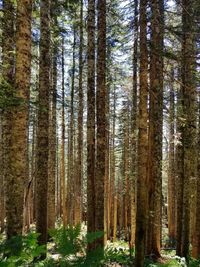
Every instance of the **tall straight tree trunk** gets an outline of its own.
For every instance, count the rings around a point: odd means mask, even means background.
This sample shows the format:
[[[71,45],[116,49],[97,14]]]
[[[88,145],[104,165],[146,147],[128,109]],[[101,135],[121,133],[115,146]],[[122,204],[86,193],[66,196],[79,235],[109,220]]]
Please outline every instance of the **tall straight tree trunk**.
[[[197,92],[196,90],[194,73],[195,69],[195,64],[194,60],[195,56],[195,49],[194,26],[194,21],[193,17],[194,7],[194,0],[185,1],[187,0],[182,0],[182,29],[183,33],[182,38],[182,56],[181,75],[182,83],[181,87],[182,95],[182,100],[183,118],[185,119],[185,123],[181,133],[182,135],[182,143],[184,151],[184,156],[183,158],[184,162],[183,191],[183,212],[182,223],[183,221],[182,230],[182,248],[181,254],[189,261],[190,230],[190,199],[192,193],[189,186],[191,181],[196,175],[196,108]]]
[[[198,144],[197,165],[197,188],[196,207],[196,216],[194,232],[193,240],[192,245],[192,256],[197,259],[200,257],[200,92],[199,95],[199,108],[198,131]]]
[[[87,61],[88,66],[87,73],[87,232],[89,233],[95,231],[95,0],[88,0],[88,24],[87,29],[88,41],[87,48],[88,46]],[[94,244],[88,244],[88,251],[94,248]]]
[[[175,102],[174,81],[174,71],[172,71],[172,79],[170,82],[170,104],[169,111],[170,109],[169,120],[169,130],[170,128],[169,137],[169,155],[168,176],[168,220],[169,238],[170,242],[168,246],[173,247],[175,246],[176,234],[176,200],[175,173],[175,146],[174,142],[175,128]]]
[[[147,165],[148,143],[148,135],[147,131],[148,121],[147,123],[148,117],[147,105],[148,93],[148,62],[147,39],[147,16],[146,12],[147,6],[147,0],[141,0],[140,5],[140,23],[139,21],[140,29],[140,81],[139,104],[139,112],[138,127],[139,131],[138,136],[138,154],[137,187],[137,202],[136,225],[136,244],[135,248],[136,252],[135,257],[135,265],[138,267],[143,267],[144,263],[145,251],[146,233],[147,219],[147,190],[148,186],[147,173]]]
[[[95,175],[96,177],[95,186],[96,190],[95,191],[96,195],[95,204],[95,231],[104,231],[104,210],[104,200],[105,194],[104,190],[105,186],[106,164],[105,165],[106,147],[106,86],[106,0],[98,0],[97,4],[98,16],[97,29],[98,27],[97,54],[97,97],[96,101],[97,107],[97,143],[96,166],[96,171]],[[96,247],[104,247],[104,236],[96,240]]]
[[[75,197],[75,224],[81,223],[81,218],[82,210],[81,206],[82,202],[82,188],[83,168],[83,0],[81,0],[80,15],[80,34],[79,55],[79,89],[78,96],[79,100],[78,115],[78,139],[77,162],[77,181],[75,185],[76,192]]]
[[[133,59],[133,85],[132,100],[131,121],[131,130],[132,134],[131,141],[131,150],[130,155],[131,159],[130,180],[130,206],[131,204],[130,211],[131,223],[130,244],[132,248],[135,244],[135,239],[136,217],[136,171],[137,165],[136,167],[137,155],[137,101],[138,81],[137,83],[138,75],[138,22],[138,2],[137,0],[135,1],[134,20],[134,38]]]
[[[64,36],[62,39],[62,120],[62,128],[61,147],[61,162],[60,181],[60,197],[62,209],[63,223],[64,227],[66,226],[67,222],[66,202],[66,190],[65,165],[65,71],[64,52]]]
[[[176,203],[177,207],[176,216],[176,254],[180,256],[182,255],[182,225],[183,205],[183,186],[184,166],[184,161],[183,159],[184,155],[184,151],[182,143],[182,136],[180,136],[180,138],[179,142],[176,147],[175,153],[176,175],[176,186],[177,190],[176,195]],[[180,88],[179,87],[177,94],[177,115],[176,113],[177,132],[176,134],[180,135],[181,132],[182,134],[183,128],[182,130],[183,124],[179,118],[180,117],[182,117],[182,96]]]
[[[67,184],[67,222],[72,225],[74,222],[74,196],[73,198],[75,185],[74,178],[73,180],[75,170],[74,165],[74,135],[75,131],[74,122],[74,104],[75,84],[75,70],[76,64],[75,60],[76,44],[76,26],[74,23],[73,28],[73,43],[72,68],[71,87],[71,91],[70,96],[71,94],[70,105],[70,117],[69,138],[69,151],[68,168],[68,172],[69,174]]]
[[[110,232],[111,240],[114,242],[116,239],[116,232],[117,226],[116,228],[117,220],[117,203],[116,198],[117,200],[116,187],[116,181],[115,183],[116,177],[115,164],[116,160],[115,153],[115,142],[116,122],[116,89],[114,84],[113,95],[113,101],[112,128],[111,141],[110,158],[110,186],[109,184],[110,190],[109,188],[110,194],[109,198],[110,200],[110,217],[111,215],[110,222]]]
[[[13,210],[9,208],[12,207],[12,196],[9,196],[10,191],[5,189],[11,187],[12,182],[10,178],[10,165],[9,167],[10,159],[10,155],[11,123],[11,106],[8,105],[13,96],[14,88],[14,20],[14,7],[12,1],[3,1],[3,10],[2,37],[2,75],[3,79],[1,83],[1,90],[4,90],[5,103],[2,107],[2,114],[1,112],[2,118],[1,120],[2,126],[2,182],[4,182],[4,187],[2,187],[3,192],[1,193],[5,195],[5,202],[6,200],[5,206],[7,219],[7,223],[12,227],[12,216]],[[8,237],[12,235],[11,229],[9,234],[9,232],[7,232]]]
[[[48,228],[50,229],[55,228],[56,214],[55,205],[56,175],[56,167],[57,145],[57,116],[56,112],[57,100],[57,59],[58,53],[57,49],[58,49],[57,45],[55,44],[53,48],[52,68],[51,73],[52,71],[51,90],[50,113],[49,120],[50,118],[49,129],[49,160],[48,164],[49,168],[48,183]]]
[[[47,202],[48,180],[48,163],[49,141],[48,135],[49,123],[49,99],[50,77],[50,37],[50,0],[41,0],[40,5],[40,48],[39,83],[38,110],[38,123],[37,136],[36,159],[36,223],[36,231],[40,233],[39,240],[40,244],[46,244],[47,240]]]
[[[16,36],[15,43],[16,41],[16,56],[15,79],[15,87],[14,98],[16,98],[15,105],[12,109],[11,120],[11,125],[10,154],[10,162],[9,164],[10,170],[8,183],[6,184],[7,194],[6,208],[7,214],[7,236],[8,238],[14,235],[22,234],[23,220],[23,210],[25,186],[28,180],[28,146],[27,142],[28,138],[28,103],[30,86],[31,64],[31,19],[32,1],[27,1],[23,0],[17,2]]]
[[[162,203],[162,138],[163,116],[163,22],[164,10],[163,1],[151,0],[152,17],[151,20],[151,53],[150,60],[151,58],[150,67],[150,93],[149,138],[149,152],[148,169],[149,191],[149,220],[148,224],[147,247],[147,255],[153,254],[157,257],[160,257],[161,239]]]

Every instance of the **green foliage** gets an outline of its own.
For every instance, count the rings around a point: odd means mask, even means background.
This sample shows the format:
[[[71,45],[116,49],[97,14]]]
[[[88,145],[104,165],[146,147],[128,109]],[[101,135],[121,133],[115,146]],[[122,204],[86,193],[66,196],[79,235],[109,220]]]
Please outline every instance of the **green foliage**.
[[[21,266],[30,266],[34,263],[35,259],[41,255],[46,252],[45,246],[40,246],[37,241],[39,234],[35,233],[31,233],[24,237],[20,236],[16,236],[11,238],[8,240],[6,240],[0,244],[0,266],[10,267]]]
[[[0,93],[0,109],[10,109],[15,106],[18,106],[24,103],[24,100],[22,98],[15,96],[15,91],[13,85],[9,83],[1,76],[0,77],[0,84],[1,88]]]
[[[189,263],[189,267],[199,267],[200,265],[200,259],[195,259],[191,258]]]
[[[147,267],[147,266],[150,267],[177,267],[182,266],[176,259],[172,259],[165,262],[167,263],[156,263],[150,260],[151,259],[146,259],[145,264],[144,266]]]

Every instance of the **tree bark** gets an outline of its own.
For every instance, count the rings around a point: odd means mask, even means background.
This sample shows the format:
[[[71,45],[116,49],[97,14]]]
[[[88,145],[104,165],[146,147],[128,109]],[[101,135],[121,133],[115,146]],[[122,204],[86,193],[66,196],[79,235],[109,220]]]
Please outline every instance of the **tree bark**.
[[[147,105],[148,93],[148,63],[147,40],[147,16],[146,12],[147,6],[147,0],[141,0],[140,5],[140,23],[139,21],[140,29],[140,81],[139,104],[139,112],[138,127],[139,131],[138,138],[138,159],[137,182],[137,202],[136,225],[136,244],[135,265],[138,267],[143,267],[144,263],[145,249],[146,236],[147,216],[147,190],[148,186],[147,173],[147,165],[148,143],[147,123],[148,117]]]
[[[50,16],[50,0],[41,0],[40,5],[40,52],[39,75],[39,85],[38,108],[38,122],[37,137],[36,160],[36,221],[36,230],[39,234],[40,232],[39,241],[40,244],[46,244],[47,240],[47,203],[48,181],[48,163],[49,141],[48,131],[49,129],[49,99],[50,77]]]
[[[95,231],[95,0],[88,0],[88,29],[87,27],[88,40],[87,49],[88,47],[87,60],[88,67],[87,72],[87,232],[89,233]],[[94,248],[94,244],[88,244],[88,252]]]
[[[96,101],[97,109],[97,144],[96,165],[96,169],[95,174],[96,178],[95,185],[96,190],[95,191],[96,195],[95,204],[95,230],[105,232],[104,224],[105,208],[104,210],[105,185],[106,165],[105,161],[106,151],[106,0],[98,0],[97,4],[98,18],[97,27],[98,31],[97,50],[97,97]],[[104,247],[104,237],[96,239],[96,247]]]

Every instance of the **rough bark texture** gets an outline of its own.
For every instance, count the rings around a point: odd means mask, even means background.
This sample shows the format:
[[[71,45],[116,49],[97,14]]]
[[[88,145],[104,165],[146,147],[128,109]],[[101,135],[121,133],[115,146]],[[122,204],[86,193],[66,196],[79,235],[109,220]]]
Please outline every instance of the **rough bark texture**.
[[[97,54],[97,97],[96,101],[97,107],[97,140],[96,169],[95,178],[96,176],[95,186],[96,190],[95,209],[95,231],[104,231],[104,199],[105,195],[104,188],[105,184],[106,166],[105,162],[106,150],[106,88],[106,0],[98,0],[97,4],[98,16],[97,29],[98,27]],[[104,239],[103,237],[96,240],[96,246],[104,247]]]
[[[138,267],[143,267],[144,263],[145,249],[146,234],[147,214],[147,190],[148,186],[147,179],[147,163],[148,141],[147,124],[148,114],[147,110],[148,88],[148,63],[147,40],[147,17],[146,13],[147,5],[147,0],[141,0],[140,5],[140,20],[139,24],[140,26],[140,81],[139,104],[139,113],[138,126],[139,130],[138,139],[138,159],[137,196],[137,202],[136,225],[136,232],[135,265]]]
[[[181,134],[182,136],[182,143],[184,151],[184,162],[183,191],[183,197],[182,238],[182,249],[181,253],[188,261],[189,257],[190,233],[190,199],[192,193],[190,189],[190,184],[192,180],[196,177],[196,98],[196,91],[194,75],[194,69],[195,47],[193,14],[194,10],[194,1],[192,0],[187,1],[183,0],[182,3],[182,29],[183,33],[182,38],[182,56],[181,75],[182,83],[181,87],[182,95],[182,101],[183,117],[185,121]]]
[[[60,178],[60,193],[61,207],[63,219],[63,223],[64,227],[66,226],[67,222],[66,201],[66,177],[65,172],[66,174],[65,167],[65,124],[65,68],[64,63],[65,65],[64,54],[64,36],[62,39],[62,113],[61,117],[62,115],[61,121],[62,119],[62,128],[61,147],[61,159]]]
[[[88,38],[88,47],[87,62],[88,66],[87,73],[87,232],[89,233],[95,231],[95,0],[88,0],[88,26],[87,30]],[[95,246],[92,244],[87,246],[89,251]]]
[[[131,159],[130,180],[130,187],[131,189],[130,194],[131,208],[130,212],[131,222],[131,229],[130,244],[132,248],[135,244],[135,240],[136,218],[136,180],[137,172],[136,174],[137,165],[136,167],[137,159],[137,101],[138,81],[137,83],[138,75],[138,22],[138,2],[137,0],[135,1],[134,20],[134,39],[133,60],[133,85],[132,100],[131,121]]]
[[[16,54],[15,77],[14,107],[12,107],[11,122],[11,132],[9,162],[10,171],[6,186],[6,197],[7,195],[6,204],[7,230],[8,238],[14,235],[22,234],[23,220],[23,215],[24,193],[25,187],[28,180],[28,173],[27,164],[28,160],[27,145],[28,135],[27,131],[28,125],[28,105],[31,69],[31,19],[32,1],[27,1],[23,0],[17,2],[16,36],[15,43],[16,41]]]
[[[79,24],[80,30],[79,28],[80,33],[79,54],[79,81],[78,102],[79,100],[78,107],[78,137],[77,144],[78,142],[77,157],[77,180],[75,186],[75,216],[74,221],[75,219],[75,224],[81,223],[82,205],[82,188],[83,168],[83,0],[81,0],[80,15],[80,26]]]
[[[40,5],[40,33],[41,31],[40,40],[40,52],[39,75],[39,85],[38,108],[38,122],[37,137],[36,160],[36,224],[36,231],[41,234],[39,237],[40,244],[46,244],[47,240],[47,202],[48,180],[48,164],[49,140],[48,136],[49,122],[49,99],[50,77],[50,12],[50,0],[41,0]]]
[[[75,153],[74,144],[75,125],[74,117],[75,119],[74,109],[74,105],[75,85],[75,71],[76,63],[75,59],[76,45],[76,35],[77,33],[76,26],[74,23],[73,28],[73,45],[72,66],[72,73],[71,82],[70,103],[70,116],[69,137],[69,151],[68,168],[68,172],[69,174],[67,182],[67,196],[66,200],[67,210],[67,223],[72,225],[74,222],[74,202],[75,204],[74,196],[75,186],[74,175],[75,171],[74,164]]]
[[[57,99],[57,59],[58,53],[56,44],[55,43],[53,50],[52,67],[51,65],[52,70],[51,71],[52,75],[51,82],[51,95],[49,121],[50,119],[49,128],[49,155],[48,164],[49,168],[48,181],[48,228],[51,229],[55,227],[56,215],[55,205],[56,181],[56,170],[57,138],[56,139],[57,131],[57,114],[56,109],[57,103],[56,105]]]
[[[200,255],[200,92],[199,94],[199,114],[198,137],[198,146],[197,165],[197,189],[196,208],[196,216],[194,234],[192,246],[192,256],[197,259],[199,259]]]
[[[149,143],[148,170],[149,192],[149,214],[148,223],[147,246],[147,255],[153,254],[157,257],[160,257],[161,237],[161,230],[162,192],[162,140],[163,114],[163,14],[163,1],[151,0],[151,8],[152,12],[151,23],[151,31],[150,54],[150,94],[149,127]]]
[[[7,193],[4,189],[10,184],[9,173],[10,169],[9,164],[9,154],[11,127],[11,105],[12,101],[10,101],[12,98],[14,86],[14,26],[14,9],[12,1],[3,1],[3,7],[2,30],[2,73],[1,90],[3,90],[3,99],[1,99],[1,124],[2,128],[1,132],[2,138],[1,142],[2,154],[2,160],[1,164],[2,169],[1,176],[1,182],[4,183],[5,187],[1,187],[1,196]],[[8,213],[9,211],[9,202],[11,204],[8,197]],[[1,213],[3,213],[3,205],[2,207]],[[3,230],[4,226],[3,224],[1,230]],[[6,216],[2,214],[3,217]],[[1,221],[1,223],[5,223]]]

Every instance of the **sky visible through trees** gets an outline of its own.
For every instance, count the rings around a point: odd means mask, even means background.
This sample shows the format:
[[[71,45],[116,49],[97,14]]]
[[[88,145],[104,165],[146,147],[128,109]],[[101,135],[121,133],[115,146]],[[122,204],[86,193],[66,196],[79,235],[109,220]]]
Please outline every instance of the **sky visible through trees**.
[[[0,0],[0,232],[0,266],[94,266],[137,266],[199,266],[200,248],[200,97],[199,83],[200,4],[197,0]]]

